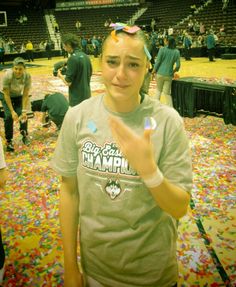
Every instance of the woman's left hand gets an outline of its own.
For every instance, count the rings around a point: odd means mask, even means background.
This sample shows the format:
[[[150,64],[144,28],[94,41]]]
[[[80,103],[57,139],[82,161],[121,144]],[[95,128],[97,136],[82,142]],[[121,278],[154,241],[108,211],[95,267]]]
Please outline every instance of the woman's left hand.
[[[145,177],[155,172],[157,167],[155,162],[153,150],[153,146],[150,139],[152,131],[151,129],[145,130],[142,136],[140,136],[135,133],[127,126],[120,120],[112,116],[110,119],[110,125],[113,136],[124,157],[128,160],[129,163],[132,167],[141,177]]]

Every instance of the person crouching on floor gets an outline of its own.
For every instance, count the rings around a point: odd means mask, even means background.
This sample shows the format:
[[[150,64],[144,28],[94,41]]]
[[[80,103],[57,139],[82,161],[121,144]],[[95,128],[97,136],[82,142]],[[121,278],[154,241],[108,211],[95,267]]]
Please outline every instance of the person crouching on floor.
[[[42,117],[42,121],[43,127],[48,127],[50,124],[50,120],[55,123],[59,131],[60,129],[65,115],[69,107],[69,105],[68,101],[64,95],[60,93],[53,93],[51,94],[46,94],[42,104],[41,110],[43,113]]]
[[[13,126],[14,122],[19,122],[20,126],[20,132],[22,136],[22,140],[25,145],[29,145],[28,132],[27,110],[29,99],[29,93],[31,86],[31,75],[26,71],[25,60],[20,57],[16,57],[13,62],[13,67],[5,72],[2,79],[2,84],[3,90],[0,94],[0,97],[4,111],[4,117],[5,137],[7,144],[6,150],[10,152],[14,152],[13,137]]]

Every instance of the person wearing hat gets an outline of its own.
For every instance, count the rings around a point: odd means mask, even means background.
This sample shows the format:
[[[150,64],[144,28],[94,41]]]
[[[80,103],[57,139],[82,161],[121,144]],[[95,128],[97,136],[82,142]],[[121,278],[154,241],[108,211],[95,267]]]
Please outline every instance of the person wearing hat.
[[[25,145],[29,145],[28,133],[27,126],[27,110],[29,98],[29,93],[31,86],[31,76],[26,70],[25,61],[22,57],[18,57],[14,59],[12,68],[7,70],[3,76],[2,81],[2,92],[0,92],[0,96],[2,104],[4,111],[4,119],[5,137],[7,144],[6,150],[10,152],[14,152],[13,137],[13,126],[14,122],[19,122],[20,128],[20,132],[22,136],[22,140]]]

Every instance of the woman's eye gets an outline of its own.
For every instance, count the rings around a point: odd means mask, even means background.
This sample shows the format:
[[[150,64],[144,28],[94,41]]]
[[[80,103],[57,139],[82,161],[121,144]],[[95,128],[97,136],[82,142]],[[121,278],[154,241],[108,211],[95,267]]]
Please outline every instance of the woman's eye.
[[[135,68],[139,67],[139,64],[137,63],[130,63],[129,66],[133,68]]]
[[[117,65],[117,62],[114,60],[107,60],[108,65],[112,66]]]

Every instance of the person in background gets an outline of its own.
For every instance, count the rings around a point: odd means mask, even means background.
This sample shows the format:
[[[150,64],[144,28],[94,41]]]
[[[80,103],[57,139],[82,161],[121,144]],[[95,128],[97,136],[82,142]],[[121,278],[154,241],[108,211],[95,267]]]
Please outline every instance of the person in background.
[[[194,4],[190,6],[191,12],[193,15],[196,10],[197,9],[196,4]]]
[[[196,36],[198,36],[200,32],[200,26],[199,22],[195,19],[194,22],[193,29],[195,33]]]
[[[204,44],[205,40],[203,36],[203,35],[200,34],[197,38],[196,45],[198,47],[202,47]]]
[[[45,45],[46,47],[47,40],[45,41],[41,41],[39,44],[39,49],[42,51],[46,50],[45,49]]]
[[[5,185],[7,179],[7,175],[5,158],[3,148],[1,135],[0,137],[0,192],[1,192]],[[5,270],[4,266],[5,258],[5,254],[3,246],[1,231],[1,228],[0,230],[0,285],[2,284]]]
[[[22,15],[23,21],[24,24],[28,22],[28,17],[24,14]]]
[[[92,43],[93,47],[94,57],[97,58],[99,54],[99,48],[100,44],[96,36],[94,35],[92,39]]]
[[[183,122],[177,111],[144,94],[139,93],[150,64],[149,44],[142,30],[136,26],[130,26],[120,23],[112,24],[114,30],[103,42],[101,61],[102,77],[105,88],[105,93],[89,99],[74,107],[70,108],[65,116],[51,163],[51,167],[61,175],[60,200],[60,220],[64,252],[64,287],[98,286],[133,287],[144,286],[167,287],[177,286],[178,274],[176,247],[178,221],[188,210],[192,180],[191,159],[189,145]],[[80,230],[79,237],[82,274],[77,261],[77,247],[78,225]]]
[[[172,26],[169,26],[168,31],[168,36],[172,36],[174,34],[174,30]]]
[[[201,21],[200,23],[200,29],[199,27],[200,31],[199,29],[200,35],[206,34],[205,33],[205,26]]]
[[[55,19],[53,23],[55,33],[58,33],[59,31],[59,25]]]
[[[86,54],[88,53],[87,48],[87,43],[88,45],[86,37],[82,37],[81,42],[82,51]]]
[[[25,48],[25,43],[24,42],[21,44],[20,53],[23,57],[26,51]]]
[[[75,24],[75,26],[78,32],[80,31],[81,25],[81,23],[78,19]]]
[[[208,52],[208,55],[209,61],[214,62],[215,48],[216,43],[213,31],[211,30],[209,30],[207,35],[206,38],[206,44]]]
[[[156,73],[157,92],[156,97],[159,101],[162,93],[165,95],[166,101],[167,104],[172,107],[173,106],[171,94],[171,88],[172,80],[174,76],[175,72],[178,72],[180,68],[180,53],[178,49],[176,47],[176,43],[174,38],[172,37],[167,37],[165,40],[165,46],[160,48],[157,57],[154,67],[153,72]]]
[[[189,32],[193,32],[193,30],[194,32],[193,27],[194,24],[192,19],[191,17],[188,23],[188,30]]]
[[[219,30],[219,35],[222,36],[226,36],[226,31],[225,26],[226,25],[222,24]]]
[[[228,7],[229,1],[230,0],[222,0],[222,5],[223,3],[222,7],[222,11],[225,12],[226,12]]]
[[[28,40],[25,48],[26,52],[26,56],[28,60],[28,62],[32,61],[32,62],[34,61],[33,48],[34,48],[32,42],[29,40]]]
[[[191,58],[191,54],[192,40],[190,35],[189,35],[185,30],[183,39],[184,53],[184,57],[186,61],[190,61],[192,60]]]
[[[108,28],[110,24],[108,20],[109,19],[107,19],[104,24],[104,27],[107,28]]]
[[[46,40],[45,45],[45,49],[47,56],[48,60],[51,60],[52,58],[52,44],[51,40]]]
[[[152,18],[150,26],[151,26],[151,29],[153,33],[155,30],[156,22],[154,18]]]
[[[9,48],[9,53],[13,53],[15,50],[15,43],[14,42],[10,37],[7,44]]]
[[[5,63],[4,56],[5,58],[5,52],[4,43],[2,42],[0,42],[0,64],[4,65]]]
[[[59,93],[53,93],[51,94],[46,94],[43,101],[41,109],[42,113],[43,111],[42,120],[42,124],[46,126],[48,125],[47,117],[53,122],[56,124],[58,130],[60,130],[65,115],[69,107],[69,105],[68,101],[63,94]]]
[[[70,55],[67,61],[67,68],[65,76],[61,73],[61,70],[58,71],[58,76],[69,88],[69,105],[74,106],[80,103],[91,96],[90,82],[92,74],[92,65],[89,56],[82,52],[79,48],[79,40],[76,35],[68,33],[62,36],[63,47]]]
[[[20,132],[22,136],[22,140],[25,145],[29,145],[28,133],[28,129],[27,112],[29,100],[29,93],[31,86],[31,76],[26,70],[24,58],[18,57],[14,59],[12,69],[7,70],[2,79],[2,84],[3,90],[0,94],[0,97],[2,101],[2,105],[4,110],[4,117],[5,137],[7,144],[6,150],[10,152],[14,151],[13,138],[13,123],[16,122],[20,124]]]

